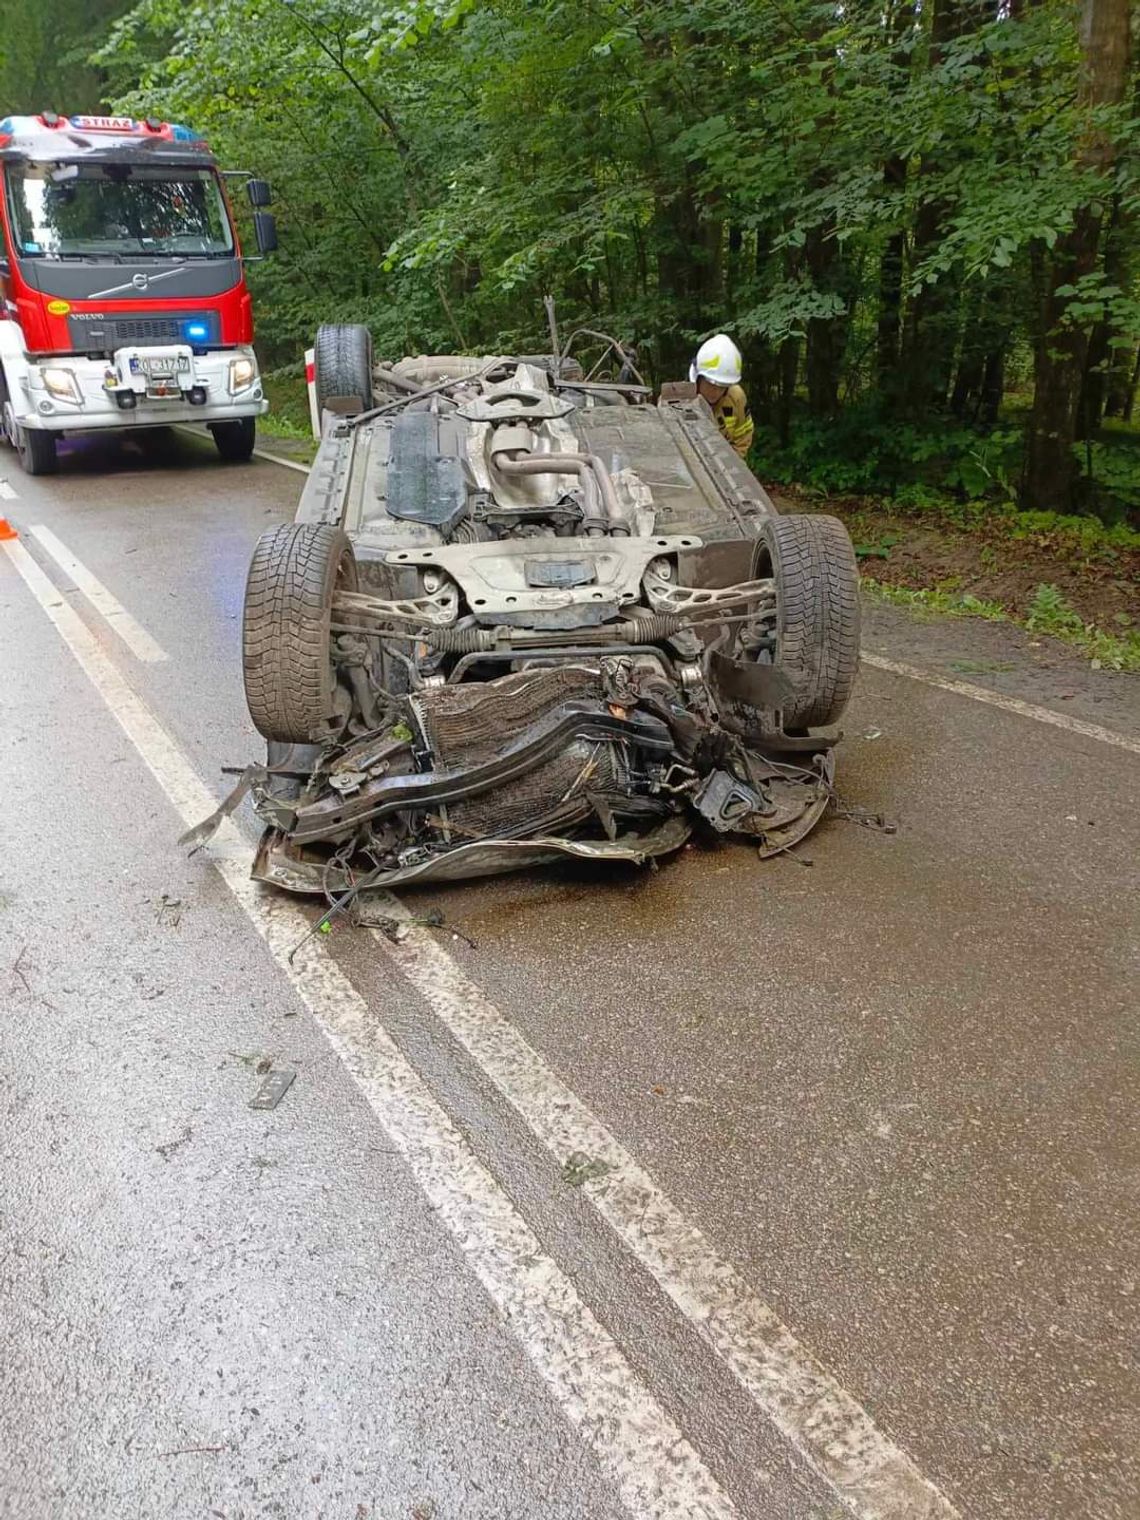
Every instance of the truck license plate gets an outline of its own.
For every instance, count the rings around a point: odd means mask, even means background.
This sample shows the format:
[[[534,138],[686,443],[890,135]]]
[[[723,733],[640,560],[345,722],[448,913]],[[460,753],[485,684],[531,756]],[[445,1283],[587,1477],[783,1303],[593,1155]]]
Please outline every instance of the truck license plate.
[[[161,356],[159,357],[147,357],[143,359],[144,372],[151,378],[160,379],[173,378],[178,371],[183,368],[188,368],[188,364],[182,362],[178,356]]]

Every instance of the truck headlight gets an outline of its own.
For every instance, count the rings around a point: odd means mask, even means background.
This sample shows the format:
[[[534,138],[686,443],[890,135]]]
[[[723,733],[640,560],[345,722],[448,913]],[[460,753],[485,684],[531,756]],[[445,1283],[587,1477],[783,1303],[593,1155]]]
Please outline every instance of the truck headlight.
[[[47,366],[40,369],[40,373],[45,389],[54,397],[81,403],[82,397],[74,372],[66,367]]]
[[[230,361],[229,370],[229,389],[231,393],[247,388],[256,378],[257,371],[255,362],[249,358],[238,358]]]

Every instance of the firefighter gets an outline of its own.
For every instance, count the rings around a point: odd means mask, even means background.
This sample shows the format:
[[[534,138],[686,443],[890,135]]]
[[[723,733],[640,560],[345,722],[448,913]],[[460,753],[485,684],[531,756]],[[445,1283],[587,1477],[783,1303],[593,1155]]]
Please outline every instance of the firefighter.
[[[719,334],[702,343],[690,368],[690,380],[696,384],[698,392],[710,405],[721,432],[741,457],[746,457],[753,439],[754,428],[745,392],[739,383],[742,375],[742,356],[736,345],[727,335]]]

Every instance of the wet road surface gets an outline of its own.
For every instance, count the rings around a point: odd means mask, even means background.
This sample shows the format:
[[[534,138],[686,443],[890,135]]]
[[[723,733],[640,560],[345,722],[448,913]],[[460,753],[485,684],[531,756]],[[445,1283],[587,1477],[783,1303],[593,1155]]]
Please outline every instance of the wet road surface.
[[[289,962],[297,910],[241,885],[251,829],[188,861],[173,842],[197,806],[259,749],[242,701],[237,645],[244,572],[256,534],[293,513],[300,477],[266,462],[225,468],[203,443],[173,433],[140,450],[113,442],[69,448],[58,478],[33,482],[3,458],[23,559],[0,554],[0,765],[4,850],[0,862],[0,1229],[0,1513],[26,1520],[60,1516],[504,1517],[953,1515],[1037,1520],[1140,1516],[1137,1344],[1137,751],[867,666],[838,763],[844,798],[898,822],[894,835],[831,819],[798,854],[761,864],[746,846],[694,847],[654,874],[564,869],[406,896],[409,910],[442,909],[448,927],[392,945],[381,935],[342,929]],[[866,641],[879,656],[984,686],[1135,740],[1140,731],[1137,681],[1089,673],[1058,650],[988,626],[926,624],[875,608]],[[249,1109],[266,1061],[298,1072],[276,1110]]]

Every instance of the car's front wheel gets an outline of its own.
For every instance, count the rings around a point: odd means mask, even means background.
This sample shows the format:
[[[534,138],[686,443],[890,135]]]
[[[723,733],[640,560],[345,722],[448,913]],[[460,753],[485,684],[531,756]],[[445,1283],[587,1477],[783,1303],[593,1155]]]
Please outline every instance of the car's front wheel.
[[[334,594],[339,590],[355,591],[358,584],[356,563],[349,537],[338,527],[314,524],[287,524],[266,531],[257,542],[248,574],[243,615],[243,675],[248,708],[257,730],[268,739],[288,744],[318,743],[341,731],[349,715],[333,662],[331,626]]]
[[[853,547],[845,526],[836,518],[824,515],[775,515],[766,520],[761,533],[759,575],[773,577],[776,594],[775,626],[776,660],[789,680],[793,694],[783,706],[783,725],[786,731],[825,727],[838,721],[849,700],[858,669],[860,629],[859,578]]]

